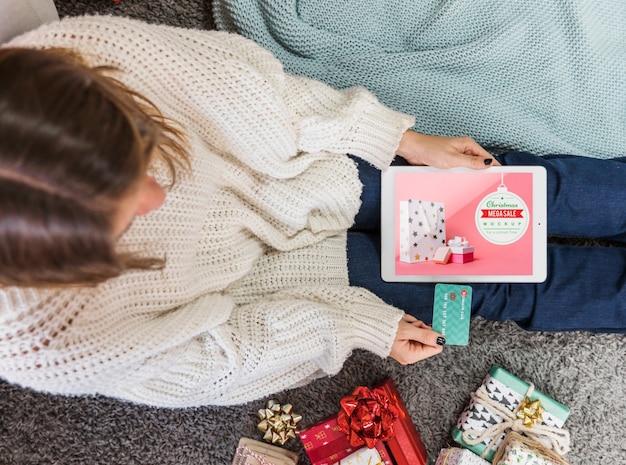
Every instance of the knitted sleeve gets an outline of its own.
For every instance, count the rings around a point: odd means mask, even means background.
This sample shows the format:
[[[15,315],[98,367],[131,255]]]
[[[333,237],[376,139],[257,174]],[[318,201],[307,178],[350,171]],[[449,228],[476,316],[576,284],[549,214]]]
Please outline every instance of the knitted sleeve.
[[[276,99],[267,106],[282,109],[284,102],[289,112],[293,128],[289,128],[288,133],[295,129],[299,156],[323,151],[339,154],[349,153],[364,159],[380,169],[387,167],[393,158],[403,133],[414,124],[416,118],[395,111],[381,104],[375,96],[363,87],[355,87],[339,90],[319,81],[300,76],[285,74],[280,64],[273,55],[253,42],[239,35],[222,33],[218,38],[226,43],[251,65],[266,77],[266,82],[271,83]]]
[[[315,288],[297,288],[279,292],[259,301],[234,308],[228,321],[142,361],[138,366],[127,367],[121,377],[108,385],[109,391],[102,393],[137,402],[168,407],[185,407],[204,404],[229,405],[252,401],[297,385],[323,375],[336,374],[353,349],[364,348],[382,357],[389,353],[402,312],[384,303],[365,290],[341,286],[327,286]],[[210,307],[212,296],[204,296],[192,305]]]
[[[75,295],[55,293],[49,304],[69,302],[52,313],[40,306],[45,302],[35,295],[30,301],[3,300],[6,294],[0,293],[5,337],[0,343],[0,376],[12,383],[55,394],[74,395],[103,395],[154,406],[177,408],[205,405],[235,405],[255,400],[307,382],[317,377],[337,373],[354,348],[365,349],[380,357],[388,356],[403,312],[388,305],[366,290],[338,285],[315,285],[285,289],[242,305],[236,305],[230,296],[218,293],[203,294],[179,307],[162,310],[137,306],[134,312],[103,304],[95,309],[82,308],[89,290]],[[146,289],[141,294],[154,299]],[[81,309],[71,305],[75,302],[81,303]]]
[[[382,105],[372,93],[361,87],[355,87],[342,90],[336,90],[318,81],[299,76],[287,75],[285,98],[288,106],[293,109],[299,138],[299,149],[307,152],[326,151],[337,153],[351,153],[369,162],[379,169],[384,169],[391,163],[403,133],[414,124],[415,118],[392,110]]]

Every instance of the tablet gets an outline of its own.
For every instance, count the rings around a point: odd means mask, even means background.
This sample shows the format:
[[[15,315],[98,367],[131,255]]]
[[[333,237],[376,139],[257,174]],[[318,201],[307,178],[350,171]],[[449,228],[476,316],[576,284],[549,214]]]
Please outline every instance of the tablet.
[[[547,267],[546,190],[546,170],[541,166],[494,166],[482,171],[459,168],[444,170],[429,167],[393,166],[381,175],[381,275],[385,282],[542,282],[546,279]]]

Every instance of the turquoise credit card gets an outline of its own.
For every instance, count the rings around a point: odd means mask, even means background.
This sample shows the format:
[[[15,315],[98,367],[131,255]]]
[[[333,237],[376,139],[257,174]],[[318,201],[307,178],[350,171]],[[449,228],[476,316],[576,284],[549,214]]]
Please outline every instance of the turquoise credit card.
[[[438,283],[435,287],[435,296],[433,308],[433,319],[432,328],[436,331],[440,333],[445,337],[447,345],[457,345],[461,346],[468,345],[469,341],[469,332],[471,313],[472,289],[470,285],[444,284]]]

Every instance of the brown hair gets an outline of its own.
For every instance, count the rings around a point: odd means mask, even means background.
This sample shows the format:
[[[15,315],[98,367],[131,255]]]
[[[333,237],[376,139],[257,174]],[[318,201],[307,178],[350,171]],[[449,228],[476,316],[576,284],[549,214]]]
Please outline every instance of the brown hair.
[[[164,260],[117,253],[112,223],[119,200],[133,190],[155,156],[161,157],[170,169],[174,180],[177,167],[188,167],[184,139],[177,127],[164,118],[154,105],[113,78],[109,68],[90,68],[68,50],[0,49],[0,285],[33,286],[37,287],[74,284],[89,285],[101,282],[132,268],[152,268],[162,266]]]

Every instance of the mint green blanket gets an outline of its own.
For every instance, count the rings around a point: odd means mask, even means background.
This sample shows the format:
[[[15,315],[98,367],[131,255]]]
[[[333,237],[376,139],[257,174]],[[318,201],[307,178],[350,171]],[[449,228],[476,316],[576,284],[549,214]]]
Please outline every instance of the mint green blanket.
[[[266,0],[213,0],[213,13],[218,28],[247,36],[273,52],[290,72],[315,78],[340,88],[363,84],[391,108],[417,116],[416,130],[431,134],[470,135],[495,152],[513,149],[528,150],[537,153],[571,153],[602,158],[626,156],[626,0]]]

